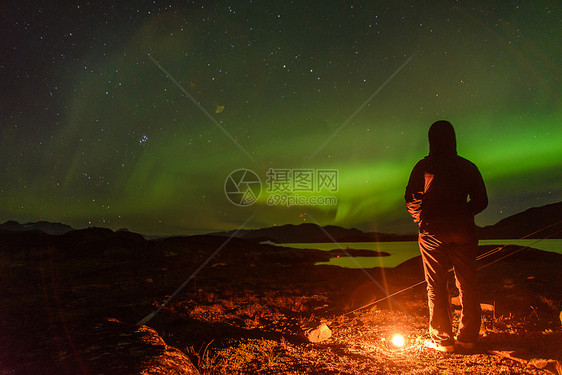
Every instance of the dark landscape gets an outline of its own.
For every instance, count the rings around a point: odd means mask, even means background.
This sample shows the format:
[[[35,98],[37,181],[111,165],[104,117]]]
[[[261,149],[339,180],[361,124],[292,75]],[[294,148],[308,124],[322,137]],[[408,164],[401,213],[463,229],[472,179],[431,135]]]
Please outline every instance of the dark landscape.
[[[484,312],[480,346],[475,351],[441,355],[424,348],[422,342],[428,338],[425,285],[419,256],[392,269],[355,270],[314,264],[334,256],[362,255],[360,249],[340,249],[335,242],[333,252],[259,244],[263,240],[280,242],[284,227],[241,233],[243,238],[208,235],[151,239],[127,231],[96,228],[73,230],[65,225],[45,223],[22,225],[12,222],[3,223],[0,234],[1,299],[0,322],[0,374],[406,374],[561,374],[562,254],[509,245],[479,262],[480,295]],[[560,238],[560,203],[535,209],[505,220],[520,231],[510,233],[518,238],[548,226],[534,237]],[[294,242],[309,242],[318,235],[318,228],[299,226],[287,227],[302,234]],[[358,238],[365,238],[361,231],[330,227],[324,228],[337,240],[349,239],[351,231]],[[186,286],[145,324],[137,324],[163,304],[186,279]],[[407,341],[403,348],[395,348],[389,342],[391,333],[402,333]],[[480,246],[482,255],[497,247]],[[385,294],[408,289],[389,299]],[[491,237],[494,227],[482,229]]]

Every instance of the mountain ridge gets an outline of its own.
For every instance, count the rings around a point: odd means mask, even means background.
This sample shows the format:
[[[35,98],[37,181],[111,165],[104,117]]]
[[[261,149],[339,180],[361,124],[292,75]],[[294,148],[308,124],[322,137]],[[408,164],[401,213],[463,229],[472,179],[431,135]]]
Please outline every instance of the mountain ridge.
[[[503,239],[520,238],[526,236],[526,238],[562,238],[561,228],[562,220],[562,202],[558,202],[538,207],[532,207],[526,210],[503,219],[492,225],[478,228],[480,239]]]
[[[46,221],[30,222],[22,224],[16,221],[10,220],[0,225],[0,230],[15,232],[39,231],[53,235],[61,235],[69,232],[75,230],[75,229],[68,225],[56,222],[55,223]]]
[[[225,231],[209,233],[204,236],[235,237],[258,242],[289,243],[349,242],[376,242],[413,241],[417,240],[417,233],[407,234],[398,234],[375,232],[364,232],[356,228],[346,228],[334,225],[321,226],[311,223],[301,223],[255,229]],[[513,239],[525,237],[530,238],[562,238],[562,201],[538,207],[532,207],[526,210],[503,219],[492,225],[477,228],[480,239]],[[41,221],[22,224],[15,221],[8,221],[0,225],[0,231],[15,232],[39,231],[52,235],[62,235],[75,231],[82,231],[86,229],[75,229],[66,224]],[[108,228],[107,231],[120,232],[128,232],[125,228],[114,231]],[[192,237],[190,236],[174,235],[169,237]]]

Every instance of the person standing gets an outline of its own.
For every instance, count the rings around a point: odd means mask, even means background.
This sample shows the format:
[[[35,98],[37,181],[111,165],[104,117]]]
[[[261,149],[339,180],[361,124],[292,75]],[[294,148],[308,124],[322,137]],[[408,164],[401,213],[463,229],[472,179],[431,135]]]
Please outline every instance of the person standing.
[[[481,175],[475,164],[457,155],[455,131],[450,122],[441,120],[432,124],[428,132],[429,146],[429,155],[418,162],[412,170],[405,192],[405,200],[406,206],[413,219],[419,226],[418,244],[422,258],[427,289],[429,316],[429,331],[431,339],[425,343],[427,347],[444,352],[454,352],[455,343],[465,349],[473,349],[477,345],[481,319],[480,304],[478,298],[476,272],[476,259],[478,242],[474,216],[487,208],[488,200],[485,185]],[[452,330],[452,319],[448,287],[448,269],[453,266],[462,309],[458,329],[454,337]]]

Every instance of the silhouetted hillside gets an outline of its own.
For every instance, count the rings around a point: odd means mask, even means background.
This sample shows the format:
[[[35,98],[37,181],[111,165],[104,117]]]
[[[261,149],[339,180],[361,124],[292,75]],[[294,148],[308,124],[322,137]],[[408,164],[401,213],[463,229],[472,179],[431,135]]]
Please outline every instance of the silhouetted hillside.
[[[322,227],[311,223],[304,223],[299,225],[288,224],[280,226],[251,230],[241,230],[237,232],[236,237],[259,242],[270,241],[277,243],[301,243],[342,242],[377,242],[400,241],[417,241],[417,234],[401,235],[372,232],[364,232],[355,228],[347,228],[331,225]],[[562,238],[562,201],[540,207],[535,207],[506,218],[493,225],[479,228],[479,239],[505,239],[520,238],[536,231],[547,228],[527,238]],[[75,230],[70,226],[65,224],[42,221],[31,223],[21,224],[15,221],[8,221],[0,225],[0,230],[6,233],[38,231],[48,234],[66,237],[62,240],[70,240],[70,242],[88,244],[89,249],[95,247],[94,243],[101,247],[107,247],[107,243],[123,246],[128,242],[133,245],[143,244],[143,237],[124,229],[116,231],[100,228],[91,228],[80,230]],[[212,236],[232,236],[236,231],[228,231],[208,234]],[[21,244],[26,242],[25,236],[17,236]]]
[[[562,201],[544,206],[531,208],[525,211],[506,218],[491,226],[487,226],[479,229],[479,237],[482,239],[507,239],[520,238],[540,230],[541,231],[528,237],[529,238],[562,238]]]
[[[79,230],[74,230],[58,235],[49,234],[40,230],[10,230],[0,229],[0,251],[6,251],[12,258],[21,255],[29,256],[48,249],[54,251],[57,257],[71,258],[80,257],[86,258],[111,254],[111,256],[124,257],[137,256],[146,252],[148,242],[141,235],[125,231],[113,231],[109,229],[93,227]]]
[[[372,232],[366,232],[353,228],[349,229],[337,226],[329,225],[323,227],[309,223],[297,225],[288,224],[280,226],[251,230],[239,230],[236,237],[260,241],[271,241],[277,243],[313,243],[334,241],[339,242],[377,242],[400,241],[417,241],[417,234],[405,235],[400,235]],[[536,207],[506,218],[491,226],[478,228],[480,239],[493,239],[520,238],[534,232],[552,225],[552,226],[537,233],[528,238],[562,238],[562,202]],[[235,231],[214,233],[211,235],[231,236]]]
[[[61,235],[73,230],[71,226],[65,224],[57,223],[52,223],[45,221],[34,222],[23,224],[21,224],[15,221],[8,221],[0,225],[0,230],[21,232],[26,231],[34,231],[38,230],[44,232],[48,234],[57,235]]]
[[[236,237],[261,241],[271,241],[277,243],[320,243],[336,241],[337,242],[362,242],[385,241],[400,241],[415,240],[417,235],[398,235],[372,232],[366,233],[354,228],[349,229],[337,226],[329,225],[322,227],[315,224],[308,223],[304,223],[299,225],[294,225],[290,224],[253,230],[242,230],[237,233]],[[213,233],[213,235],[230,236],[235,232],[233,230],[228,232]]]

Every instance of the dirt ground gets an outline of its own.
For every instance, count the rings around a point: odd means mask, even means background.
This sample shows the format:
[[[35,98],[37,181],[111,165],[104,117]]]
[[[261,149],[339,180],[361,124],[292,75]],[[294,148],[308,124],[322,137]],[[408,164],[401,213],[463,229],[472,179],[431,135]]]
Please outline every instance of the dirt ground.
[[[561,373],[562,339],[560,312],[562,297],[561,255],[528,249],[479,270],[481,302],[485,304],[480,344],[476,350],[442,354],[423,347],[423,341],[428,338],[425,287],[423,283],[396,295],[356,311],[360,307],[418,283],[423,279],[419,257],[392,269],[352,270],[329,266],[314,266],[315,262],[325,260],[326,255],[319,251],[287,249],[239,240],[231,240],[224,246],[225,238],[204,237],[149,241],[128,238],[100,240],[98,234],[86,233],[81,236],[60,240],[42,236],[30,241],[5,235],[0,236],[0,331],[0,374],[468,374],[536,374]],[[163,305],[169,296],[188,279],[186,286],[148,322],[140,327],[136,323]],[[313,343],[308,339],[320,325],[327,338]],[[390,340],[396,332],[404,336],[405,346],[395,347]],[[519,249],[509,246],[494,258]],[[483,260],[482,267],[492,261],[491,257]],[[211,257],[205,268],[197,269]]]

